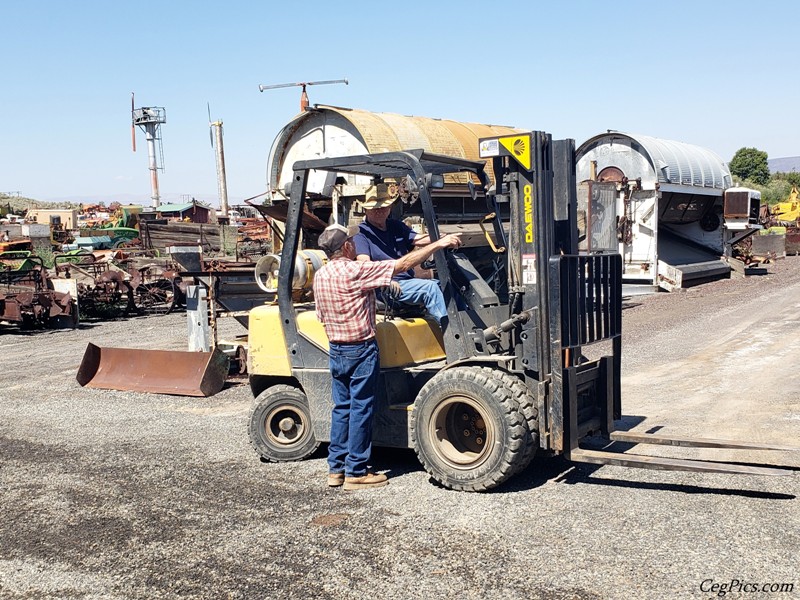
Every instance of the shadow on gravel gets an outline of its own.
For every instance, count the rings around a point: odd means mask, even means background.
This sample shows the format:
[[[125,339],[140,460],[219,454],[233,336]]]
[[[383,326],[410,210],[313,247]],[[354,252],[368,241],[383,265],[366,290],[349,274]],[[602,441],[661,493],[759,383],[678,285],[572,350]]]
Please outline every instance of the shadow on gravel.
[[[303,459],[305,461],[309,461],[315,459],[327,459],[328,451],[328,443],[322,443],[312,454],[308,456]],[[276,464],[263,457],[259,457],[260,463],[267,465]],[[375,455],[375,451],[373,451],[373,456]],[[293,462],[292,460],[287,462]]]
[[[36,337],[48,335],[60,335],[66,332],[73,331],[75,330],[71,328],[56,328],[52,329],[42,328],[23,328],[16,325],[6,325],[0,324],[0,336],[6,334],[21,337]],[[85,328],[82,322],[77,329],[82,330]]]
[[[552,457],[534,457],[528,467],[495,491],[500,492],[519,492],[537,488],[550,481],[561,481],[564,477],[568,476],[570,471],[576,467],[562,456]]]
[[[483,493],[490,494],[501,494],[522,492],[535,489],[550,481],[567,485],[584,484],[658,491],[669,491],[692,494],[727,495],[761,499],[788,500],[796,499],[796,495],[739,489],[714,487],[698,485],[633,481],[593,478],[592,475],[603,466],[571,462],[561,455],[550,457],[535,457],[528,467],[498,487]],[[389,478],[396,478],[408,474],[424,470],[412,449],[403,449],[374,447],[372,455],[372,460],[377,471],[386,471]],[[603,449],[621,452],[634,448],[636,444],[613,442],[609,444],[606,439]],[[793,471],[800,471],[800,467],[795,467],[762,463],[755,464],[729,461],[726,464],[736,464],[748,466],[772,466]],[[310,458],[327,458],[327,444],[322,444]],[[626,417],[624,424],[632,427],[640,422],[641,417]],[[428,483],[441,489],[448,489],[430,477]]]
[[[611,487],[659,491],[669,491],[687,494],[701,494],[735,496],[759,499],[782,500],[790,500],[797,499],[795,495],[789,494],[727,488],[722,488],[684,484],[677,484],[650,482],[629,481],[612,479],[597,479],[589,477],[591,473],[576,475],[569,473],[563,478],[558,480],[568,484],[574,484],[578,483]],[[579,472],[584,470],[584,466],[582,465],[574,470]],[[597,469],[590,468],[592,472]]]
[[[624,310],[637,307],[642,305],[642,303],[640,302],[635,302],[631,300],[624,297],[623,296],[623,300],[621,308]]]
[[[229,375],[223,385],[223,390],[228,390],[228,389],[241,387],[249,385],[247,378],[236,375]]]
[[[562,457],[536,457],[527,468],[496,488],[483,492],[487,494],[499,494],[520,492],[536,488],[562,475],[574,466]],[[425,471],[412,449],[374,448],[372,456],[377,469],[381,471],[386,470],[389,477],[393,478],[415,472]],[[430,477],[428,483],[441,489],[448,489]],[[326,456],[328,446],[324,445],[315,453],[315,457],[323,450],[322,457]]]
[[[737,496],[762,499],[785,500],[795,499],[796,495],[741,489],[715,487],[690,484],[680,484],[652,482],[630,481],[622,479],[604,479],[590,477],[604,465],[593,465],[582,463],[572,463],[562,458],[567,467],[562,475],[554,481],[571,485],[578,484],[585,484],[624,488],[660,491],[670,491],[688,494],[704,494]],[[717,461],[704,459],[704,462],[778,468],[790,471],[800,471],[798,467],[760,463],[737,462],[731,461]],[[617,453],[622,453],[635,448],[637,444],[617,442],[603,444],[602,449]],[[589,443],[585,446],[600,448],[601,446]],[[638,470],[631,468],[632,473]]]
[[[147,318],[138,316],[131,316],[112,319],[105,319],[81,318],[77,328],[66,327],[50,328],[24,328],[15,324],[0,324],[0,335],[5,334],[10,334],[27,337],[49,335],[58,335],[64,332],[77,330],[80,331],[88,331],[101,326],[106,323],[118,321],[127,321],[136,318]]]
[[[415,472],[422,471],[423,468],[416,455],[412,449],[395,448],[373,447],[372,460],[378,470],[382,471],[387,470],[388,477],[393,478]],[[327,445],[323,445],[323,446],[327,454]]]

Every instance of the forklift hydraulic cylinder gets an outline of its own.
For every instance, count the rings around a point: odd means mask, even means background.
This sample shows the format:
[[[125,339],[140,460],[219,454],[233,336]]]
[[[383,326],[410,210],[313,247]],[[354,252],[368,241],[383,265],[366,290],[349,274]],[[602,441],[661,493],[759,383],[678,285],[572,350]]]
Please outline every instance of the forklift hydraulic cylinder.
[[[483,331],[484,339],[488,342],[498,341],[500,335],[513,329],[518,325],[527,322],[533,315],[533,308],[520,313],[512,315],[512,317],[498,325],[489,327]]]

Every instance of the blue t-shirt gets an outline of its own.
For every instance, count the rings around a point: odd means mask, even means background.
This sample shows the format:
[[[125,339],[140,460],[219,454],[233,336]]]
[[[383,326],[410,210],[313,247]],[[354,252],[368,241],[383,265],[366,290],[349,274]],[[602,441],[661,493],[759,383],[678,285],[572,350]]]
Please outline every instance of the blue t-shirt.
[[[386,222],[386,231],[374,227],[365,221],[359,225],[359,233],[354,236],[353,240],[355,244],[357,255],[368,255],[372,261],[395,260],[409,253],[413,248],[413,241],[416,236],[416,232],[399,220],[389,218]],[[394,279],[408,279],[413,277],[415,271],[411,270],[396,274]]]

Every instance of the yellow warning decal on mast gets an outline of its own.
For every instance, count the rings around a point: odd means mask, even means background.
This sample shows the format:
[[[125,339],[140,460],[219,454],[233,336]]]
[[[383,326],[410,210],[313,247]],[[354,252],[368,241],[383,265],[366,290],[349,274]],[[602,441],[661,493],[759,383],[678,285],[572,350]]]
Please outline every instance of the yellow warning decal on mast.
[[[523,133],[523,134],[499,137],[483,138],[479,139],[479,157],[486,159],[504,156],[512,156],[525,170],[530,171],[532,167],[532,145],[533,141],[531,133]]]
[[[502,137],[498,138],[499,143],[527,170],[531,170],[531,137],[528,133],[524,135]]]

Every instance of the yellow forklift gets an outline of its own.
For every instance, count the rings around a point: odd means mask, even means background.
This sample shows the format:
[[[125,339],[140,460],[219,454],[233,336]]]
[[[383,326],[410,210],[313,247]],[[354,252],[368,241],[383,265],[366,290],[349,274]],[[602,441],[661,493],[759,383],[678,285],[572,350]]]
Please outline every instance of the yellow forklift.
[[[378,446],[413,448],[430,477],[448,488],[469,491],[490,490],[526,468],[536,454],[562,454],[573,461],[662,469],[777,475],[791,472],[775,468],[617,453],[583,448],[580,443],[589,436],[600,435],[623,442],[723,448],[788,449],[783,447],[703,439],[688,439],[615,431],[615,421],[621,418],[620,361],[621,352],[622,266],[620,254],[580,254],[573,140],[552,140],[548,133],[531,133],[480,140],[480,156],[492,163],[495,181],[492,187],[483,162],[430,154],[421,150],[297,161],[288,202],[284,243],[277,271],[277,302],[253,308],[249,317],[248,374],[254,400],[249,420],[249,440],[265,461],[303,460],[328,440],[332,405],[327,341],[322,324],[316,320],[313,302],[313,273],[326,259],[315,249],[313,236],[306,236],[306,248],[300,249],[302,218],[312,207],[306,191],[310,173],[328,172],[334,177],[362,176],[373,182],[393,181],[406,191],[404,200],[420,209],[431,240],[441,237],[432,192],[442,187],[445,175],[456,173],[469,176],[466,201],[483,207],[481,223],[485,240],[480,261],[463,251],[438,251],[434,256],[435,270],[448,306],[448,323],[444,331],[423,316],[377,317],[381,372],[374,420],[373,443]]]

